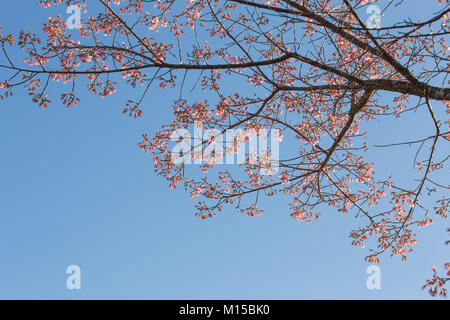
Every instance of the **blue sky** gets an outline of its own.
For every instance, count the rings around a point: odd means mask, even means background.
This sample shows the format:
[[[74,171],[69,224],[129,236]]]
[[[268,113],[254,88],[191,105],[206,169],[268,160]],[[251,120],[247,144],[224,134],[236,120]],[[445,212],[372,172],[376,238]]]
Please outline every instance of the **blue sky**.
[[[194,202],[183,189],[170,190],[165,180],[154,174],[151,158],[137,147],[142,133],[153,133],[173,118],[170,108],[175,91],[155,91],[145,105],[144,116],[136,120],[121,114],[125,102],[138,94],[127,88],[104,100],[86,93],[80,106],[69,109],[55,102],[44,111],[36,106],[22,90],[0,105],[0,299],[241,299],[393,299],[425,299],[429,296],[419,288],[431,274],[431,265],[441,267],[448,259],[448,250],[445,246],[447,222],[436,218],[436,224],[419,233],[419,242],[406,263],[384,256],[381,264],[382,290],[367,290],[366,285],[368,263],[363,260],[368,251],[350,246],[349,231],[360,223],[351,215],[343,216],[332,209],[325,211],[317,222],[308,225],[296,222],[289,216],[288,201],[284,197],[264,200],[265,215],[257,218],[239,216],[230,208],[215,219],[201,221],[194,216]],[[21,29],[38,28],[48,15],[65,14],[62,6],[45,10],[28,0],[28,7],[12,2],[3,2],[0,20],[3,30],[16,33]],[[389,119],[370,125],[369,142],[387,143],[425,135],[421,115],[413,114],[401,118],[401,122]],[[408,174],[413,160],[401,161],[405,156],[415,153],[415,148],[402,148],[372,151],[377,172],[389,171],[395,174]],[[66,285],[66,267],[74,264],[80,266],[82,274],[81,290],[67,290]],[[423,17],[423,1],[416,0],[403,7],[403,16],[412,18]]]

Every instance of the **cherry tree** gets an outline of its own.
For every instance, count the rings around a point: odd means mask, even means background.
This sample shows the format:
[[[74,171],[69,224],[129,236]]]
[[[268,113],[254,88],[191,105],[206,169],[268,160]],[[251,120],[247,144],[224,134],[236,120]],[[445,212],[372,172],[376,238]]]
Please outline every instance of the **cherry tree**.
[[[450,89],[446,87],[449,57],[446,37],[449,33],[450,18],[447,0],[434,0],[441,4],[441,11],[420,21],[405,19],[391,25],[380,24],[378,14],[376,28],[367,25],[366,6],[377,4],[381,12],[388,12],[395,6],[408,6],[403,1],[335,0],[102,0],[95,1],[43,0],[38,3],[46,7],[53,5],[78,6],[85,11],[79,30],[69,30],[64,16],[49,17],[43,28],[43,35],[23,30],[17,38],[0,30],[2,53],[0,92],[2,100],[22,86],[40,107],[47,108],[51,98],[49,88],[58,82],[64,84],[60,100],[68,107],[79,104],[85,90],[103,97],[113,94],[123,82],[136,89],[136,97],[129,97],[123,112],[134,117],[145,116],[145,98],[152,92],[172,88],[179,90],[172,105],[174,118],[152,136],[144,134],[138,147],[152,155],[156,173],[167,179],[171,188],[181,184],[198,201],[196,214],[201,218],[215,217],[226,207],[235,208],[239,213],[255,216],[262,214],[259,201],[262,197],[289,196],[292,219],[308,223],[319,218],[324,209],[331,207],[342,213],[351,212],[361,218],[361,225],[350,233],[353,246],[370,245],[367,261],[378,263],[380,254],[387,251],[405,260],[415,244],[417,228],[432,224],[435,215],[447,219],[450,200],[445,194],[450,187],[438,180],[448,156],[437,151],[447,149],[449,138]],[[249,161],[249,152],[242,166],[220,166],[220,158],[237,153],[250,138],[238,135],[226,143],[223,154],[216,154],[212,161],[196,166],[173,162],[171,136],[175,130],[190,130],[195,122],[201,122],[205,128],[218,130],[220,134],[235,129],[252,130],[260,135],[276,129],[280,132],[278,139],[285,141],[276,174],[266,175],[260,173],[273,162],[268,147],[264,161]],[[364,155],[367,149],[366,134],[359,129],[368,123],[402,115],[417,110],[431,130],[415,141],[393,141],[388,147],[406,144],[417,146],[416,173],[420,176],[414,185],[398,181],[388,172],[375,173],[373,162]],[[201,157],[216,137],[201,140],[187,152],[195,158]],[[11,47],[18,46],[25,54],[24,64],[9,54]],[[95,8],[87,16],[86,7],[91,5]]]
[[[425,284],[425,285],[422,286],[422,290],[424,290],[428,287],[428,293],[433,297],[437,295],[445,297],[447,296],[447,290],[445,287],[446,283],[450,280],[450,262],[446,262],[444,266],[446,273],[444,276],[439,276],[438,273],[437,269],[434,265],[432,268],[433,273],[433,277],[432,278],[427,280]],[[450,240],[449,240],[445,243],[446,245],[450,244]],[[450,229],[446,230],[450,232]]]

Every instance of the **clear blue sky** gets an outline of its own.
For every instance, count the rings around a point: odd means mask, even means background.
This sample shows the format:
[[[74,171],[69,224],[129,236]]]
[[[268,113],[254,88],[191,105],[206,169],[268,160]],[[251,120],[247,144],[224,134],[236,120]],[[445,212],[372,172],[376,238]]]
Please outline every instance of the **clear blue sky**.
[[[216,219],[201,221],[194,216],[194,201],[182,189],[170,190],[165,180],[155,175],[151,158],[136,146],[142,133],[153,133],[173,118],[169,107],[172,100],[171,92],[154,91],[145,105],[143,118],[135,120],[121,114],[125,102],[137,93],[127,88],[104,100],[86,93],[81,105],[68,109],[56,102],[44,111],[32,103],[24,91],[17,91],[14,97],[0,104],[0,298],[15,299],[29,298],[88,299],[305,299],[328,298],[385,299],[395,298],[414,299],[429,298],[420,287],[431,274],[431,265],[441,267],[448,258],[449,248],[444,246],[448,222],[437,218],[436,224],[419,233],[419,242],[406,263],[383,255],[381,266],[382,290],[367,290],[367,264],[363,258],[368,251],[350,246],[349,231],[360,222],[350,215],[344,216],[331,209],[323,213],[320,221],[307,225],[290,219],[287,198],[264,200],[265,215],[254,219],[238,215],[230,207]],[[66,15],[62,6],[47,10],[37,6],[35,0],[4,2],[0,14],[2,32],[10,31],[16,34],[20,29],[37,28],[52,14]],[[385,143],[420,137],[431,131],[421,132],[423,118],[417,115],[404,116],[400,122],[390,118],[370,126],[369,143]],[[371,153],[378,162],[376,172],[388,171],[399,175],[408,173],[412,166],[412,158],[405,163],[402,159],[416,151],[412,148],[405,147],[389,150],[375,150]],[[66,290],[66,267],[73,264],[79,265],[82,272],[82,290]],[[401,14],[406,18],[426,18],[423,0],[415,0],[402,7]],[[438,6],[427,5],[426,10],[432,13]]]

